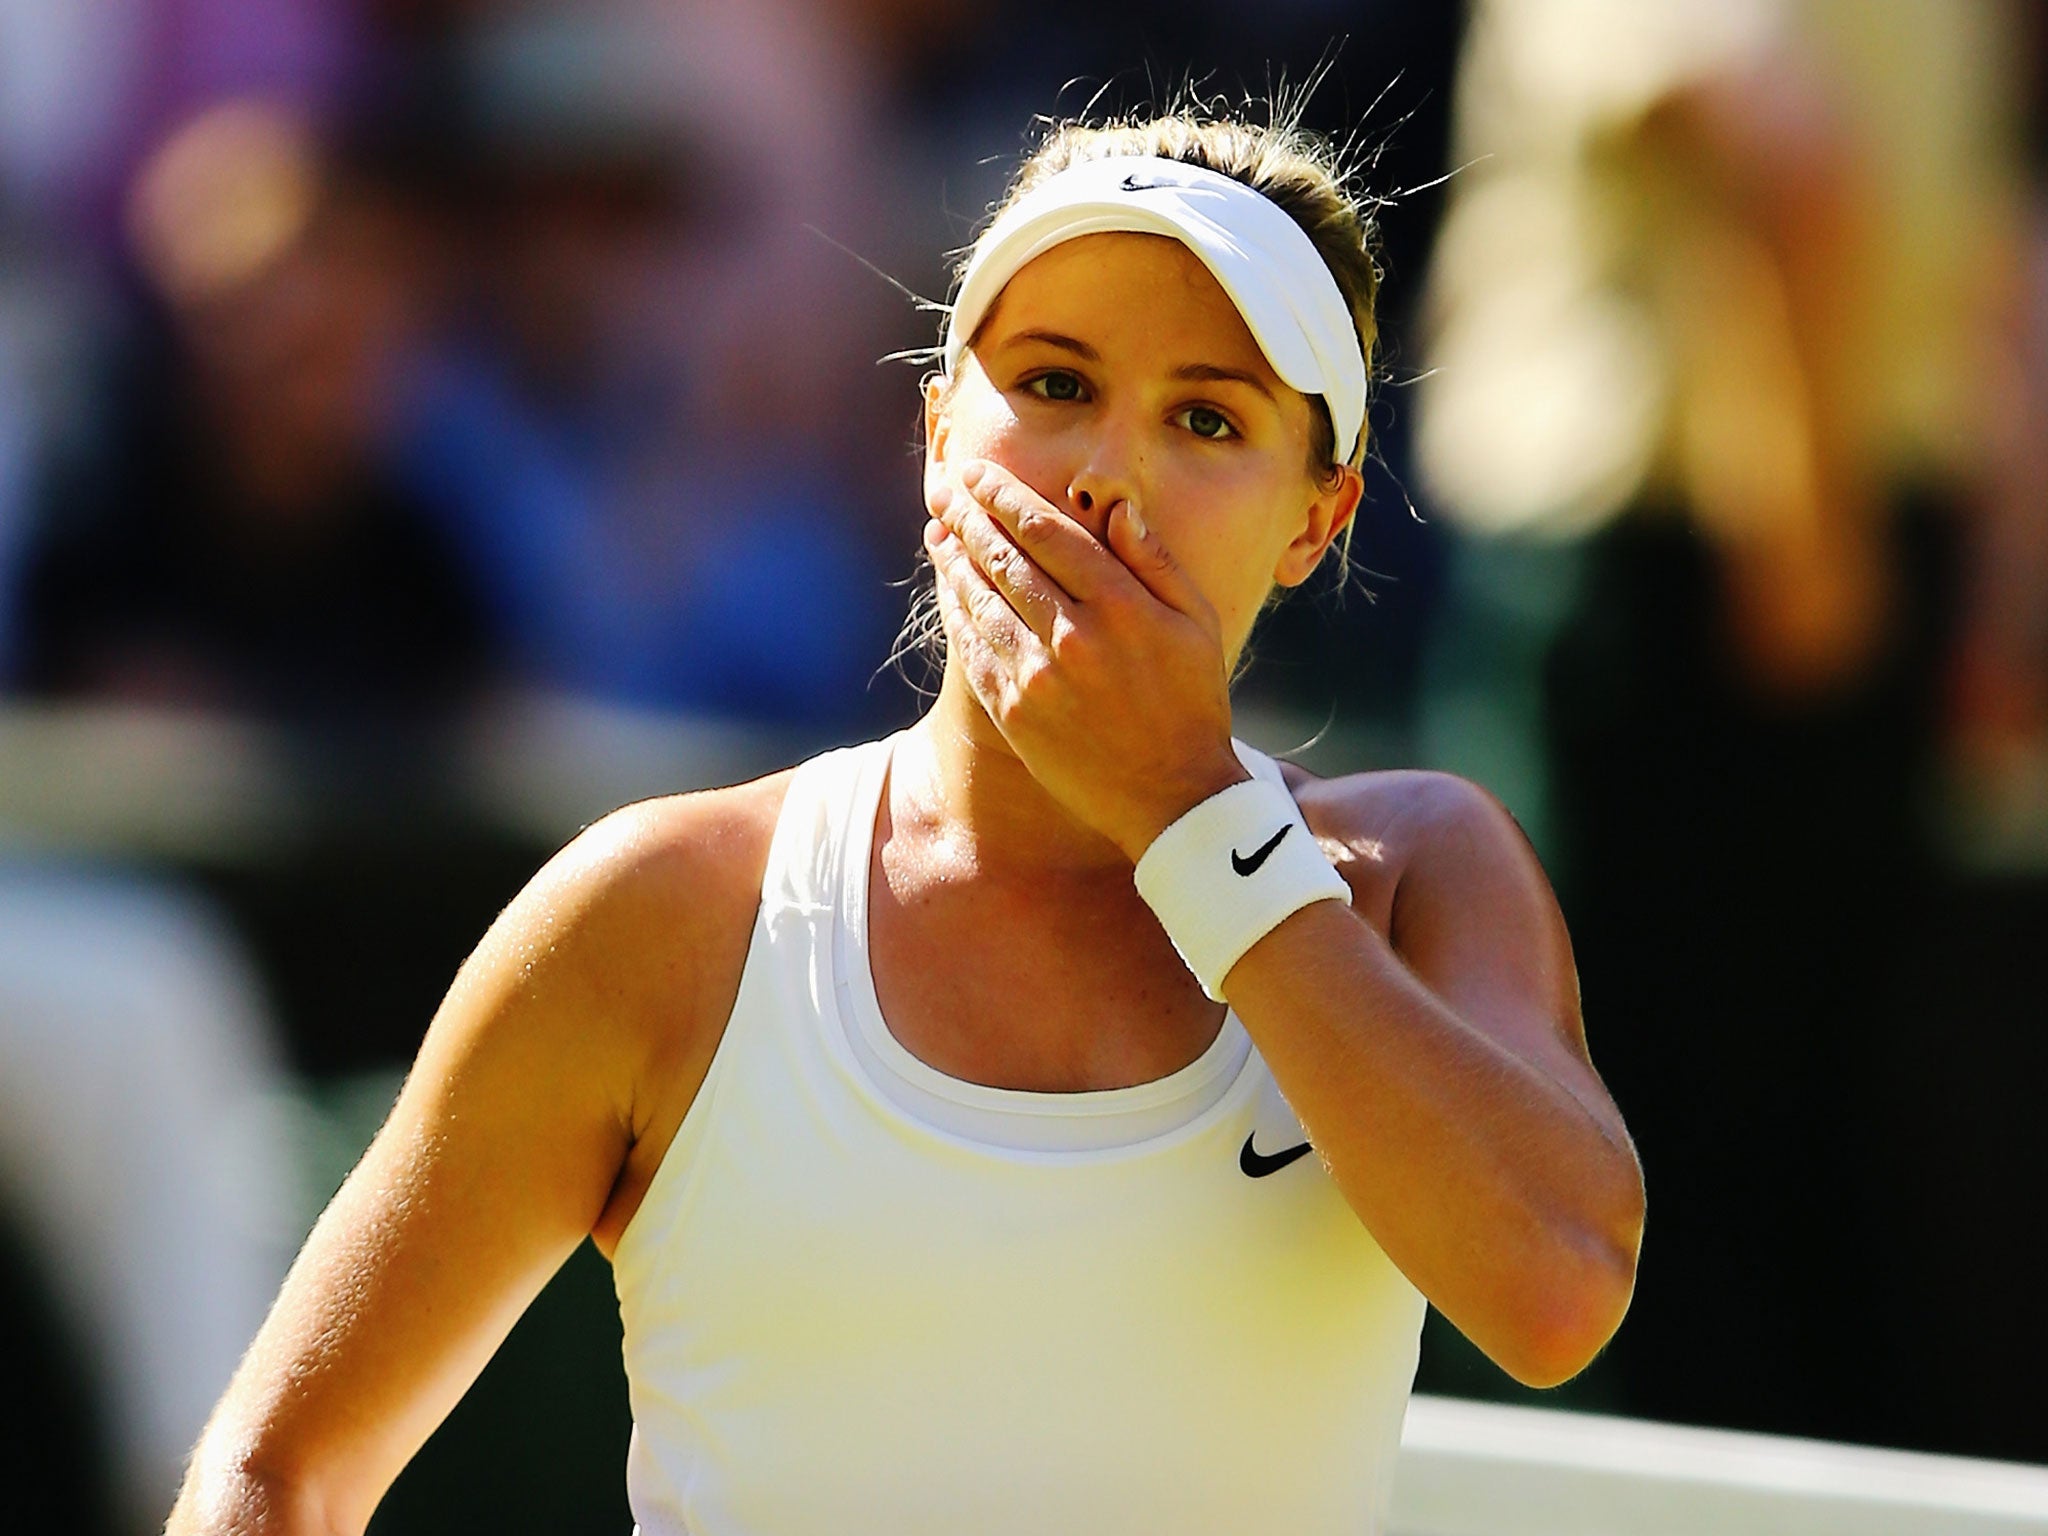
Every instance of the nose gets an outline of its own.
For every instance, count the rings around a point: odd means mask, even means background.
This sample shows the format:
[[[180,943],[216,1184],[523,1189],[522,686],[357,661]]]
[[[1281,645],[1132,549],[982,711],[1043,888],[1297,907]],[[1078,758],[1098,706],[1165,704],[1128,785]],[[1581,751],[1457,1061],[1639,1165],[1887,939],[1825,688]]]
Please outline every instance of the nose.
[[[1069,487],[1068,495],[1070,509],[1079,521],[1100,539],[1105,536],[1109,518],[1114,508],[1115,500],[1094,490],[1090,485],[1078,481]]]
[[[1141,469],[1135,450],[1125,434],[1109,429],[1090,442],[1086,456],[1069,480],[1066,490],[1069,512],[1098,538],[1106,537],[1107,522],[1117,503],[1131,499],[1137,492]]]

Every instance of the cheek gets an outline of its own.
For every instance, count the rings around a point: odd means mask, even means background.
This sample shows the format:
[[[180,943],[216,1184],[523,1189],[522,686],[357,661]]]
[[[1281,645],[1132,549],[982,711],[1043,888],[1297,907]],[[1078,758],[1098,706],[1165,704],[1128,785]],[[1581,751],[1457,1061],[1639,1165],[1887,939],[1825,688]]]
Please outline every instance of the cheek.
[[[1031,457],[1031,443],[1014,416],[1006,412],[983,410],[964,420],[956,420],[947,457],[957,466],[975,458],[987,459],[1014,468],[1014,460]]]
[[[992,407],[986,405],[955,421],[948,443],[947,461],[955,469],[974,458],[996,463],[1055,506],[1066,507],[1068,488],[1076,471],[1077,458],[1072,444],[1046,433],[1030,429],[999,402]]]
[[[1280,548],[1271,516],[1261,503],[1247,504],[1233,499],[1185,494],[1163,502],[1174,510],[1158,518],[1160,535],[1216,610],[1225,644],[1234,654],[1269,595]]]
[[[1272,455],[1242,461],[1236,473],[1219,474],[1210,466],[1204,475],[1183,482],[1170,532],[1162,530],[1169,544],[1217,612],[1222,639],[1232,662],[1276,587],[1275,574],[1293,541],[1302,533],[1307,499],[1288,465]]]

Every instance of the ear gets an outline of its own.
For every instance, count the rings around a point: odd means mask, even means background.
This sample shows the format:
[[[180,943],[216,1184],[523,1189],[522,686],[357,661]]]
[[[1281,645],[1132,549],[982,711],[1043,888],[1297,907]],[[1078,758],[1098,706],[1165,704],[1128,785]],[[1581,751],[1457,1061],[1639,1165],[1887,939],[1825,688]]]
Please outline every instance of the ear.
[[[946,451],[951,418],[947,408],[948,380],[943,374],[933,373],[923,383],[924,492],[927,508],[932,505],[935,492],[946,479]]]
[[[1278,585],[1296,587],[1315,571],[1329,547],[1351,523],[1363,492],[1363,476],[1356,467],[1342,465],[1328,486],[1319,486],[1315,498],[1306,509],[1300,529],[1282,552],[1273,576]]]

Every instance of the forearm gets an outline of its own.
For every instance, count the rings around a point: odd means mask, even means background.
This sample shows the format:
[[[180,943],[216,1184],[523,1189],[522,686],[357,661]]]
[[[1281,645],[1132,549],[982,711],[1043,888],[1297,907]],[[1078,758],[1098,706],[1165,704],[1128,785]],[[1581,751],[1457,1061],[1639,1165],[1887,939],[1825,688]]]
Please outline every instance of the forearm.
[[[1576,1373],[1611,1334],[1628,1305],[1642,1220],[1642,1183],[1633,1150],[1595,1078],[1575,1089],[1568,1066],[1530,1060],[1459,1017],[1426,987],[1378,932],[1340,903],[1308,906],[1265,936],[1231,970],[1224,989],[1351,1206],[1388,1254],[1446,1316],[1508,1371],[1530,1384],[1548,1384]]]

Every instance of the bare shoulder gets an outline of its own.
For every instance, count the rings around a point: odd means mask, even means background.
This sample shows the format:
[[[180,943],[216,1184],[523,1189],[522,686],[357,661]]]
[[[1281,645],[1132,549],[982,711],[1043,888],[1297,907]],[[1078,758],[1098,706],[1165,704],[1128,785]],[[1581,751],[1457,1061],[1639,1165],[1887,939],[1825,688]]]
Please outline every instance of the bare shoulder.
[[[739,990],[773,833],[792,770],[742,785],[670,796],[629,805],[596,822],[555,856],[508,910],[515,963],[536,981],[548,972],[577,998],[564,1015],[584,1019],[613,1070],[612,1096],[628,1146],[619,1177],[592,1229],[602,1249],[611,1251],[704,1078]]]
[[[1349,881],[1363,912],[1383,910],[1391,917],[1396,898],[1416,895],[1418,885],[1455,886],[1512,876],[1527,887],[1526,895],[1549,902],[1550,894],[1534,850],[1510,812],[1494,795],[1470,780],[1444,772],[1406,769],[1365,772],[1324,779],[1288,762],[1281,768],[1310,828]]]
[[[555,984],[618,1010],[652,999],[669,1011],[678,1000],[677,988],[693,989],[718,969],[714,957],[744,942],[787,774],[742,785],[665,797],[624,806],[589,826],[550,859],[501,914],[465,968],[532,985]],[[462,996],[461,977],[450,1000]]]
[[[598,1119],[614,1149],[584,1224],[608,1253],[708,1069],[739,989],[770,842],[792,770],[740,785],[668,796],[628,805],[595,822],[553,856],[504,910],[462,968],[427,1038],[422,1067],[447,1057],[450,1072],[473,1053],[513,1059],[525,1070],[505,1072],[509,1090],[583,1105],[585,1123]]]
[[[1353,888],[1355,909],[1377,927],[1414,970],[1486,1031],[1528,1050],[1561,1048],[1583,1061],[1585,1049],[1577,971],[1564,918],[1537,853],[1510,812],[1494,795],[1468,780],[1438,771],[1400,770],[1319,779],[1291,765],[1282,765],[1308,824]]]
[[[676,984],[715,967],[706,958],[745,943],[789,771],[741,785],[669,796],[628,805],[592,824],[551,859],[514,903],[523,937],[548,943],[575,940],[581,963],[602,967],[616,993],[650,987],[671,995]]]

